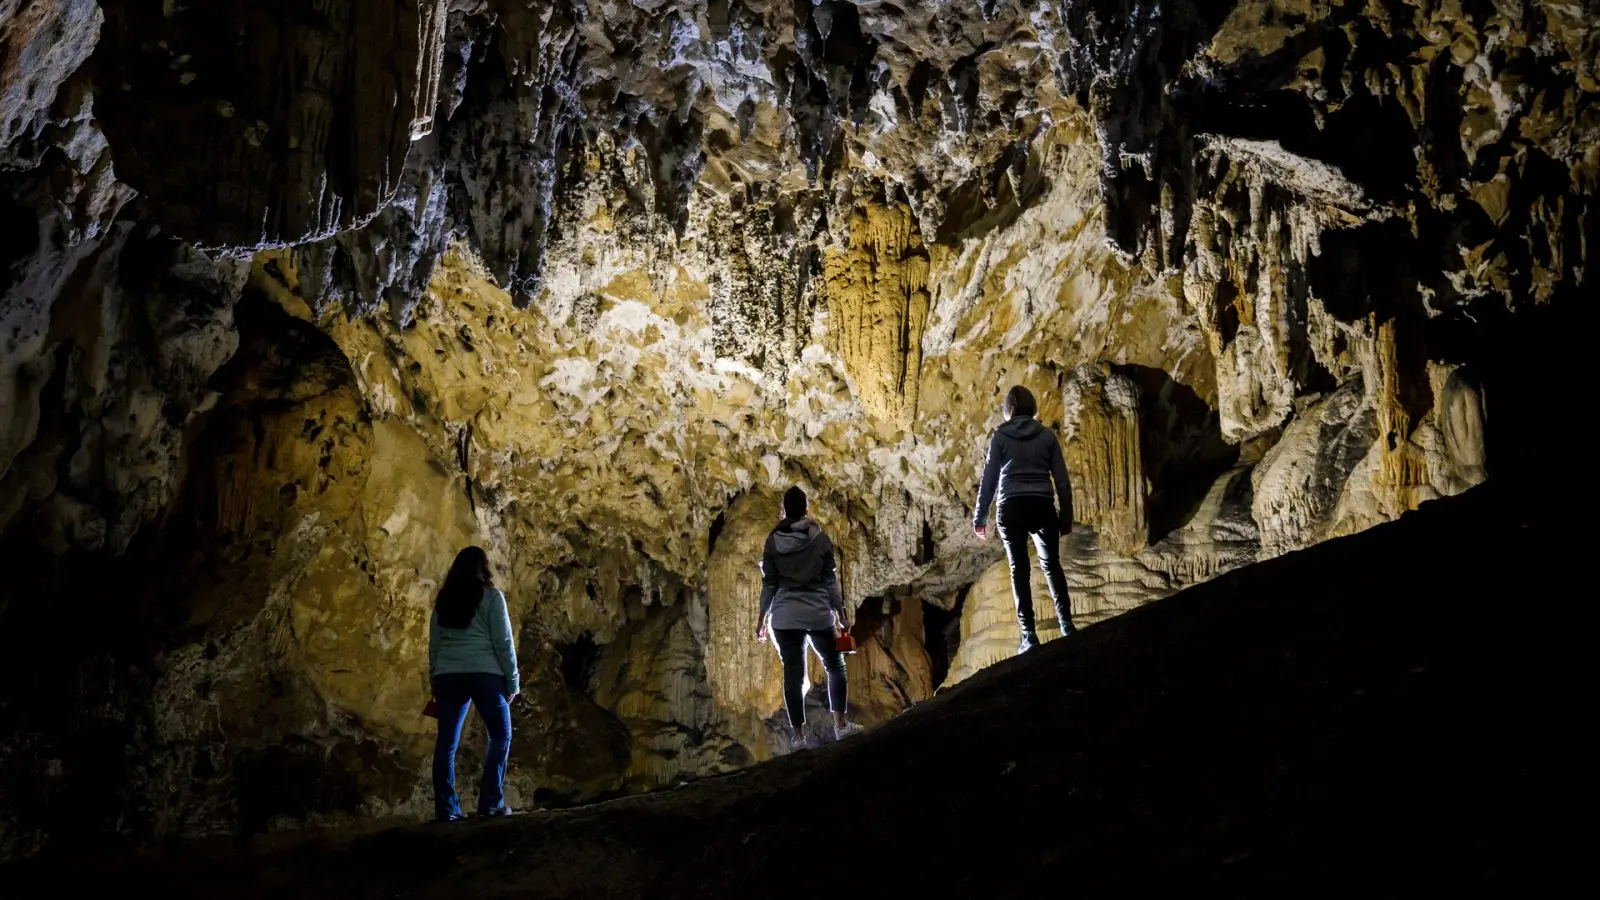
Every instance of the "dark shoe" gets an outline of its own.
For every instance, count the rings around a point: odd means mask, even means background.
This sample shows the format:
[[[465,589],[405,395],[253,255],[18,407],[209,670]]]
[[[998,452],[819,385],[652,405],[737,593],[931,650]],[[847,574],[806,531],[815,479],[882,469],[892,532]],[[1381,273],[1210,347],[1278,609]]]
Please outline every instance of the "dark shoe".
[[[1023,633],[1019,647],[1018,654],[1020,655],[1038,647],[1040,642],[1035,633],[1031,630]]]
[[[1063,637],[1072,636],[1078,629],[1074,626],[1070,617],[1061,615],[1058,610],[1057,619],[1057,624]]]
[[[465,816],[459,812],[452,814],[435,816],[434,823],[446,823],[464,820]]]

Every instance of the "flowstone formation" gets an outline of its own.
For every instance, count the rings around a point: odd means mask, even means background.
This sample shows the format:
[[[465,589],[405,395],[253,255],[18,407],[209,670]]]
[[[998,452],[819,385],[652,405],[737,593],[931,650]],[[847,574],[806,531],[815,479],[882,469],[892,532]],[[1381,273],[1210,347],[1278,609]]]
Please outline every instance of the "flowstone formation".
[[[1015,651],[1014,617],[1001,549],[969,530],[978,469],[1006,387],[1025,383],[1065,442],[1078,523],[1061,545],[1079,627],[1232,569],[1366,528],[1488,477],[1497,427],[1529,380],[1498,363],[1500,341],[1531,315],[1574,308],[1590,290],[1600,149],[1600,9],[1586,3],[1040,0],[892,4],[825,0],[263,0],[99,6],[90,0],[0,0],[0,668],[0,854],[97,841],[369,825],[427,814],[426,619],[437,583],[462,545],[486,546],[510,602],[525,674],[507,793],[516,805],[577,802],[743,767],[773,754],[782,725],[776,654],[754,640],[759,550],[787,485],[805,486],[833,542],[860,652],[850,659],[854,716],[871,726]],[[826,719],[815,671],[811,721]]]

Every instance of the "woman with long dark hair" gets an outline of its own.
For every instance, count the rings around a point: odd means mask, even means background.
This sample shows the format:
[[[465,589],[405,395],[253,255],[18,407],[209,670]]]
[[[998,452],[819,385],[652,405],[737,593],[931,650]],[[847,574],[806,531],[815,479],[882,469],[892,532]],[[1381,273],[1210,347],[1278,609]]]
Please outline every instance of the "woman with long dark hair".
[[[488,558],[483,548],[472,546],[459,551],[438,594],[430,624],[429,656],[430,678],[438,713],[438,732],[433,763],[436,819],[447,822],[463,818],[455,786],[455,758],[468,705],[476,705],[488,737],[478,800],[479,816],[509,815],[502,793],[511,737],[510,704],[520,689],[514,639],[505,597],[493,584]]]
[[[1067,585],[1060,559],[1060,536],[1070,531],[1073,514],[1071,489],[1062,450],[1055,432],[1036,421],[1037,404],[1032,392],[1019,384],[1008,391],[1003,404],[1004,421],[991,436],[973,519],[973,530],[980,539],[988,539],[987,515],[998,491],[998,526],[1008,561],[1021,638],[1019,653],[1037,647],[1027,547],[1030,537],[1036,547],[1063,636],[1073,634]]]

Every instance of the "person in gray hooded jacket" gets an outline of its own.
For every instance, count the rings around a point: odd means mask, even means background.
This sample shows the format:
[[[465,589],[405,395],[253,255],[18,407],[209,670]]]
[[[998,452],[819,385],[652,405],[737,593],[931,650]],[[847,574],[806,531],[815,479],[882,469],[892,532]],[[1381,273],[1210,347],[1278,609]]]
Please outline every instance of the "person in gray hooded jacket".
[[[1037,647],[1027,550],[1030,536],[1035,544],[1064,637],[1073,633],[1068,592],[1059,554],[1060,537],[1071,530],[1073,508],[1070,484],[1061,446],[1054,432],[1036,421],[1037,403],[1029,389],[1017,384],[1008,391],[1003,408],[1006,420],[992,435],[984,465],[973,521],[974,533],[982,540],[988,537],[987,515],[998,493],[998,525],[1008,561],[1021,638],[1021,653]]]
[[[803,739],[806,664],[805,647],[808,642],[820,658],[826,673],[829,704],[837,737],[842,738],[863,730],[860,725],[846,721],[847,689],[845,662],[835,643],[844,630],[845,607],[837,576],[833,545],[814,520],[807,515],[807,495],[797,485],[784,493],[782,518],[765,543],[761,565],[763,588],[760,599],[757,640],[764,641],[770,631],[782,662],[785,707],[791,728],[791,746],[799,746]]]

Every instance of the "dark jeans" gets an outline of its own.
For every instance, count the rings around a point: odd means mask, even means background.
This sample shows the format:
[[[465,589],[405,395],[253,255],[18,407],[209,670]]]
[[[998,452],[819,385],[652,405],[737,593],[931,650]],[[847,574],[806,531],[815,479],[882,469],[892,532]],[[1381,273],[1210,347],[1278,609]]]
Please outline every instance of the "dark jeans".
[[[1024,496],[1009,499],[1000,506],[997,517],[998,531],[1004,545],[1009,565],[1012,589],[1020,629],[1026,634],[1034,632],[1034,610],[1032,600],[1027,546],[1030,536],[1035,544],[1063,635],[1071,634],[1070,604],[1067,586],[1059,555],[1060,527],[1054,503],[1050,498]]]
[[[826,674],[830,711],[842,713],[847,709],[847,680],[843,655],[837,651],[833,630],[773,629],[773,635],[782,663],[785,706],[791,726],[797,730],[805,724],[804,694],[802,688],[806,673],[805,644],[809,638],[812,647],[822,661]]]
[[[510,746],[511,726],[505,678],[498,674],[446,674],[433,677],[432,685],[438,710],[438,733],[433,762],[433,778],[436,818],[443,819],[460,817],[461,810],[455,786],[455,759],[469,703],[476,706],[488,736],[485,758],[478,796],[478,814],[485,815],[504,808],[503,786]]]

